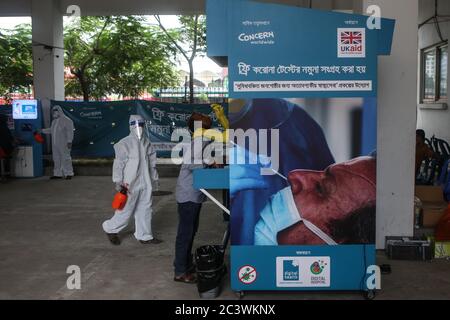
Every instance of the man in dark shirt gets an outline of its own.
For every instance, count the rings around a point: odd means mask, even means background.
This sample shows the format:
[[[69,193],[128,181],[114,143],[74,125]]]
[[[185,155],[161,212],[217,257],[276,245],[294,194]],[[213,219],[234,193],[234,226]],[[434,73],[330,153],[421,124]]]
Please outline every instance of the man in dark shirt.
[[[420,129],[416,130],[416,144],[415,165],[415,171],[416,175],[417,175],[421,165],[422,161],[430,158],[435,157],[433,150],[425,143],[425,134],[424,130]]]
[[[194,122],[202,123],[198,130],[211,129],[212,120],[206,115],[197,113],[193,113],[188,122],[189,131],[193,133],[193,138],[191,143],[183,149],[183,163],[181,167],[176,187],[176,198],[178,209],[178,215],[179,219],[176,239],[174,264],[175,272],[174,280],[178,282],[195,283],[196,279],[193,269],[192,247],[195,235],[198,229],[199,221],[199,216],[202,205],[206,198],[201,191],[194,189],[193,182],[193,170],[205,167],[202,157],[204,147],[209,143],[209,139],[204,138],[202,134],[196,136],[194,133],[195,127]],[[197,150],[194,146],[197,143],[202,147]]]

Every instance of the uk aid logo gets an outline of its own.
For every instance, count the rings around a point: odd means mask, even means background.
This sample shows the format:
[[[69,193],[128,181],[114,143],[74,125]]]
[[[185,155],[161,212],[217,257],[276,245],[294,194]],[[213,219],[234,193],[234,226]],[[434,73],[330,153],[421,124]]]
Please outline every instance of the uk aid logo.
[[[366,58],[366,45],[365,28],[337,28],[337,53],[339,58]]]

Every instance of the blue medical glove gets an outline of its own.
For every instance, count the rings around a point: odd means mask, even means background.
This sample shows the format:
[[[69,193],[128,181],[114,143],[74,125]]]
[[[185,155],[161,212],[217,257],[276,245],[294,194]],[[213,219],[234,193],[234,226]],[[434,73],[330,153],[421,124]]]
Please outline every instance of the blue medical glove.
[[[266,168],[270,166],[270,164],[267,157],[260,155],[258,156],[239,146],[235,145],[230,150],[229,158],[231,163],[230,168],[230,196],[234,197],[237,192],[250,189],[263,189],[268,188],[268,185],[261,173],[261,168]],[[256,162],[256,164],[248,164]]]

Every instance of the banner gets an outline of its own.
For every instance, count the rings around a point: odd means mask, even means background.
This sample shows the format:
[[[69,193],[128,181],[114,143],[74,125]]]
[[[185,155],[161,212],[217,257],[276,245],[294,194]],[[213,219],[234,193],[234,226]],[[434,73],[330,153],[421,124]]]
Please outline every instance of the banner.
[[[171,142],[171,136],[173,131],[178,128],[186,128],[188,119],[193,112],[201,113],[209,116],[213,122],[213,128],[220,128],[215,114],[209,104],[185,104],[167,103],[151,101],[137,101],[137,113],[143,116],[146,120],[147,133],[152,143],[155,147],[157,149],[159,157],[170,157],[171,151],[177,142]],[[223,105],[226,114],[228,111],[227,105]]]
[[[230,167],[231,255],[231,286],[234,291],[267,290],[374,290],[368,284],[370,266],[375,265],[376,173],[376,123],[377,61],[378,55],[389,55],[395,20],[381,19],[381,28],[371,28],[367,16],[240,0],[208,0],[207,9],[208,26],[213,32],[207,33],[208,54],[228,61],[230,98],[243,98],[245,103],[233,105],[233,111],[240,110],[230,114],[230,127],[241,134],[235,140]]]
[[[170,151],[174,144],[171,140],[171,133],[178,128],[183,128],[187,126],[187,120],[194,111],[209,115],[213,121],[213,126],[219,127],[214,113],[208,104],[182,104],[135,100],[130,101],[92,102],[52,101],[51,106],[57,105],[61,106],[65,113],[74,123],[75,131],[72,152],[73,157],[114,157],[114,144],[129,134],[129,115],[134,114],[141,114],[146,121],[147,135],[157,151],[158,157],[170,157]],[[227,105],[223,106],[227,113]]]
[[[308,9],[283,5],[237,0],[226,1],[210,0],[207,5],[209,16],[215,19],[208,19],[208,54],[212,57],[228,56],[229,74],[229,96],[235,98],[302,97],[376,97],[377,79],[377,56],[389,54],[393,34],[394,20],[380,18],[381,28],[367,29],[368,16]]]

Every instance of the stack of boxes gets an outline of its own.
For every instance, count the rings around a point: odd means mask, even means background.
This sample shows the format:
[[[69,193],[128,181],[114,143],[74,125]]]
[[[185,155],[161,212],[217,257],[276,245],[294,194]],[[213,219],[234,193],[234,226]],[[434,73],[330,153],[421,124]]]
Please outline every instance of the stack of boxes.
[[[425,228],[430,228],[434,230],[438,223],[447,212],[448,205],[446,201],[444,200],[442,188],[438,186],[415,186],[415,196],[420,199],[421,205],[420,224]],[[434,258],[450,258],[450,241],[435,241]],[[428,239],[434,241],[434,236],[430,235],[429,234]]]

